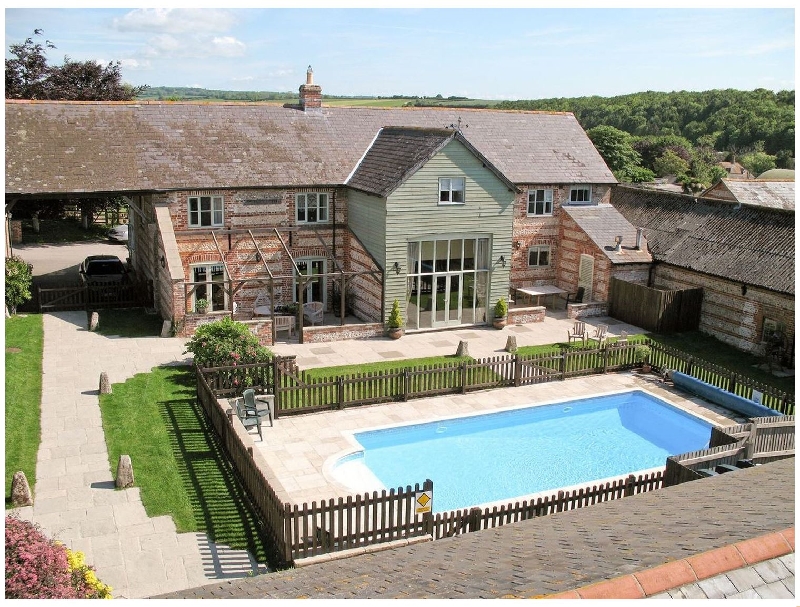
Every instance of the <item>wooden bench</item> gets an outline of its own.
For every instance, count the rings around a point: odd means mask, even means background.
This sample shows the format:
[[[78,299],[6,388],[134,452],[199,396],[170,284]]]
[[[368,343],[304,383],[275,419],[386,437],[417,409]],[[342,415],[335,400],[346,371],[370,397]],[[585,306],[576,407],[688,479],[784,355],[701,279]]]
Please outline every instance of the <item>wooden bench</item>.
[[[290,337],[294,335],[295,318],[294,316],[282,315],[276,315],[274,318],[274,326],[276,332],[283,331],[288,331],[288,334]]]

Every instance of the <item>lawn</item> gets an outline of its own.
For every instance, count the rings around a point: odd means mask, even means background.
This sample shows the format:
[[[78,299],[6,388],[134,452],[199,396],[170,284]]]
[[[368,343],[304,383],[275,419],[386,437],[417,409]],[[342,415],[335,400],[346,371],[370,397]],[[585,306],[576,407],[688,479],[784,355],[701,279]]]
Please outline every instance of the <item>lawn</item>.
[[[40,233],[34,232],[30,220],[23,220],[22,226],[23,232],[23,242],[27,244],[51,244],[77,242],[101,241],[106,239],[110,226],[94,224],[90,226],[87,231],[82,228],[79,221],[72,219],[48,219],[40,221]]]
[[[102,418],[111,469],[115,472],[120,454],[129,454],[133,465],[136,485],[141,488],[141,498],[148,516],[171,515],[179,532],[204,531],[216,542],[249,551],[261,562],[266,562],[267,555],[258,535],[255,515],[248,502],[245,492],[238,482],[217,438],[196,401],[196,381],[192,367],[158,367],[149,373],[139,374],[122,384],[114,384],[112,393],[100,396]]]
[[[303,372],[304,379],[313,380],[324,378],[334,378],[338,377],[390,371],[420,366],[431,366],[441,364],[456,364],[462,361],[474,361],[472,357],[460,357],[453,355],[394,361],[386,361],[308,369]]]
[[[41,315],[21,315],[7,318],[5,324],[5,440],[6,508],[10,507],[11,482],[14,472],[21,470],[25,473],[32,490],[35,491],[36,463],[40,440],[40,410],[42,383],[43,328]]]

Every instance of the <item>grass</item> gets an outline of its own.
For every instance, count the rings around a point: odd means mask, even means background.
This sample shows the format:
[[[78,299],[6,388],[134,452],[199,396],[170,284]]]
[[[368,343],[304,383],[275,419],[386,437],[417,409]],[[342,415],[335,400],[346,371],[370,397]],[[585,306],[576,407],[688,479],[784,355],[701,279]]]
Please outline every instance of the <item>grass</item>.
[[[137,337],[159,336],[162,328],[162,319],[156,314],[148,314],[141,308],[135,309],[103,309],[98,312],[99,318],[97,333],[108,336]]]
[[[304,371],[304,378],[314,380],[322,378],[331,378],[361,374],[399,370],[419,366],[431,366],[439,364],[451,364],[463,361],[473,361],[473,357],[461,357],[453,355],[394,361],[386,361],[310,369]]]
[[[41,314],[9,317],[5,322],[6,343],[5,358],[5,444],[6,508],[10,507],[11,480],[15,471],[24,471],[33,492],[35,488],[37,454],[40,442],[40,410],[42,383],[43,327]]]
[[[105,240],[110,226],[93,224],[86,231],[82,228],[79,221],[71,219],[49,219],[40,221],[40,233],[34,232],[30,220],[23,220],[22,226],[23,234],[23,243],[28,244],[54,244],[74,242],[88,242]]]
[[[795,384],[794,377],[781,378],[756,368],[764,362],[764,358],[740,351],[708,335],[695,331],[668,335],[649,334],[649,337],[655,342],[681,350],[687,353],[781,390],[791,393],[795,392]]]
[[[111,469],[115,470],[121,453],[131,455],[136,485],[141,488],[141,497],[148,516],[171,515],[179,532],[204,531],[215,541],[238,549],[247,549],[260,562],[266,562],[267,555],[257,533],[256,516],[248,504],[244,490],[238,482],[213,429],[208,423],[196,400],[196,383],[192,367],[159,367],[147,374],[139,374],[122,384],[115,384],[111,394],[101,395],[100,404]]]

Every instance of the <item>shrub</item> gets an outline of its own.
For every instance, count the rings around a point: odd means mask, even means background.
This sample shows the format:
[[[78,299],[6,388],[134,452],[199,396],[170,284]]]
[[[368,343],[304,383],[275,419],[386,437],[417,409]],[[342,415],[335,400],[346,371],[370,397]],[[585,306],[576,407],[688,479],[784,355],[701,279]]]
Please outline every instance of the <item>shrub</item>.
[[[399,302],[396,298],[393,303],[391,311],[387,321],[387,325],[389,329],[397,329],[402,327],[403,321],[402,316],[400,312]]]
[[[37,525],[11,516],[5,517],[5,598],[111,598],[111,588],[98,580],[92,567],[85,564],[83,552],[73,552],[58,542],[48,538],[43,534]]]
[[[22,304],[31,299],[32,271],[32,266],[18,257],[13,256],[6,259],[5,270],[5,301],[12,314],[16,314],[17,307]]]
[[[202,325],[197,328],[194,335],[187,343],[185,353],[190,352],[194,355],[195,364],[200,368],[269,362],[271,355],[271,351],[260,344],[257,337],[251,333],[245,324],[235,321],[226,316],[220,320]]]
[[[508,306],[506,301],[504,297],[502,297],[496,302],[494,310],[494,314],[496,318],[506,318],[508,311]]]

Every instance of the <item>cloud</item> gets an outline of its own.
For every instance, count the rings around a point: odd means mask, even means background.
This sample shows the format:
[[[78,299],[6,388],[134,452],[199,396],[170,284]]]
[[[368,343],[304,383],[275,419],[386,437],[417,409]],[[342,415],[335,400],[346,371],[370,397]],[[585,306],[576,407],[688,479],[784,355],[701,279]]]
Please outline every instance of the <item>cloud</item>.
[[[151,9],[135,9],[118,18],[113,19],[113,27],[120,32],[168,32],[173,33],[196,32],[224,32],[229,30],[236,24],[236,18],[229,11],[217,9],[174,9],[155,8]]]
[[[242,42],[233,37],[227,36],[222,37],[214,37],[212,43],[215,56],[234,57],[244,55],[247,46]]]
[[[150,70],[152,66],[151,65],[150,61],[145,60],[141,61],[136,59],[129,58],[131,59],[124,59],[120,60],[121,67],[125,70],[136,71],[141,71]]]

